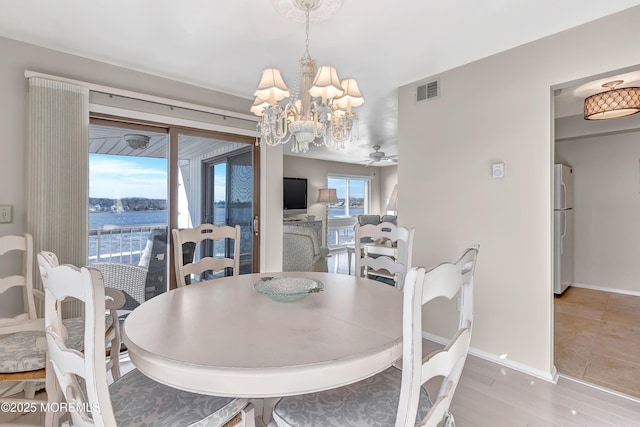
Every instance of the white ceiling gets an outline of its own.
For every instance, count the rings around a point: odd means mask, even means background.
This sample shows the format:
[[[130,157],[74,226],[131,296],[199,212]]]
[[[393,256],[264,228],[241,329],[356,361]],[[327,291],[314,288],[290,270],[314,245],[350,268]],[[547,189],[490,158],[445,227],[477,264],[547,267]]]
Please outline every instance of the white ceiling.
[[[304,50],[304,24],[291,21],[277,13],[269,0],[5,0],[0,18],[0,36],[6,37],[245,97],[248,109],[262,69],[268,65],[280,68],[288,85],[293,86],[298,60]],[[315,148],[307,156],[344,161],[365,161],[377,143],[387,155],[397,154],[397,109],[396,90],[400,86],[619,11],[640,4],[640,0],[465,0],[449,1],[399,0],[390,1],[344,0],[343,7],[327,20],[310,24],[310,53],[319,64],[335,65],[341,78],[356,77],[366,103],[356,110],[360,115],[360,139],[343,152],[337,153]],[[556,98],[556,110],[566,114],[582,102],[567,90]],[[566,100],[567,106],[557,105]]]

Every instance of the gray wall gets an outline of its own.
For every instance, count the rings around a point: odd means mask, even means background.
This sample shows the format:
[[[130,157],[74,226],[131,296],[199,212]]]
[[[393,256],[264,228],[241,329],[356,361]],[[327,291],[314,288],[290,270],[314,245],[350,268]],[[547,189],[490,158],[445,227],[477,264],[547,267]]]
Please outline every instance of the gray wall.
[[[554,161],[552,87],[570,81],[640,64],[640,52],[638,48],[640,6],[469,64],[431,77],[441,77],[441,97],[417,104],[413,99],[414,83],[399,88],[399,157],[403,160],[398,172],[401,194],[415,194],[421,197],[400,197],[399,208],[404,222],[414,224],[417,229],[414,248],[414,264],[429,266],[442,261],[454,259],[463,248],[476,242],[481,245],[477,268],[475,318],[472,346],[476,353],[502,362],[548,378],[553,374],[552,245],[552,165]],[[424,326],[431,334],[442,335],[453,330],[453,316],[439,308],[426,312]],[[506,163],[506,179],[491,179],[491,164],[498,161]]]

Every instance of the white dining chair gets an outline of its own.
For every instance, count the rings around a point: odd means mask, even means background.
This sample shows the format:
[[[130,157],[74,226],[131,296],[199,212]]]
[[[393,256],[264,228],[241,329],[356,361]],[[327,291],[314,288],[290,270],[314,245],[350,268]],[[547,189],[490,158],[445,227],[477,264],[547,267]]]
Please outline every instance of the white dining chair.
[[[388,222],[383,222],[376,224],[356,224],[354,228],[355,234],[355,248],[354,252],[356,256],[355,265],[356,274],[360,274],[364,277],[385,279],[402,290],[405,276],[411,266],[413,241],[416,228],[408,228]]]
[[[209,271],[214,272],[222,271],[228,268],[232,268],[234,277],[239,275],[240,249],[240,239],[241,231],[240,226],[217,226],[205,223],[194,228],[172,229],[176,280],[178,288],[184,286],[188,283],[186,276],[199,275],[202,281],[202,274]],[[216,254],[216,244],[222,243],[225,247],[223,252],[226,253],[229,248],[226,247],[229,240],[233,240],[231,257]],[[196,260],[196,252],[205,250],[209,252],[208,256],[204,256]],[[193,252],[185,257],[185,248],[190,245]],[[200,244],[209,244],[209,248],[202,248]]]
[[[43,298],[43,294],[33,288],[33,244],[31,235],[26,233],[22,235],[9,235],[0,237],[0,255],[4,258],[14,256],[13,263],[20,266],[13,273],[19,270],[18,274],[7,273],[0,278],[0,297],[4,298],[10,289],[19,288],[23,301],[23,308],[17,315],[0,319],[0,402],[30,403],[42,401],[34,399],[36,390],[45,386],[46,366],[45,347],[42,347],[44,335],[44,320],[38,317],[36,311],[36,295]],[[5,261],[5,265],[11,265],[11,262]]]
[[[178,390],[156,382],[134,369],[108,386],[105,368],[103,331],[105,326],[105,289],[101,273],[93,268],[79,268],[69,265],[58,265],[54,254],[47,252],[42,252],[37,256],[45,289],[45,325],[50,368],[55,374],[56,382],[47,388],[47,392],[52,394],[54,399],[65,398],[68,405],[76,409],[69,412],[73,425],[80,427],[89,426],[150,426],[226,426],[231,425],[254,427],[255,423],[253,406],[245,399],[201,395]],[[66,331],[61,320],[60,302],[71,297],[85,303],[85,322],[84,351],[80,352],[68,347],[65,340]]]
[[[274,407],[273,419],[278,427],[307,426],[357,426],[400,427],[421,426],[434,427],[439,425],[454,426],[455,422],[449,408],[465,362],[470,342],[473,318],[473,278],[479,246],[474,246],[466,249],[455,262],[441,264],[429,270],[421,267],[410,269],[406,277],[404,293],[402,370],[391,367],[372,377],[340,388],[302,395],[282,398]],[[422,307],[440,296],[449,299],[460,298],[458,329],[444,349],[432,352],[423,359],[422,350]],[[437,395],[430,398],[423,385],[430,379],[443,376],[440,389]]]
[[[105,288],[107,310],[105,314],[105,345],[106,349],[105,358],[107,370],[111,372],[111,380],[116,380],[121,377],[120,362],[121,335],[120,330],[120,322],[116,320],[126,300],[124,293],[118,289],[112,288]],[[84,345],[85,319],[82,317],[71,318],[63,319],[63,324],[69,337],[68,341],[74,349],[82,350]],[[52,252],[48,252],[50,261],[55,266],[59,266],[59,261],[56,255]],[[42,295],[42,299],[44,304],[44,293],[39,291]]]

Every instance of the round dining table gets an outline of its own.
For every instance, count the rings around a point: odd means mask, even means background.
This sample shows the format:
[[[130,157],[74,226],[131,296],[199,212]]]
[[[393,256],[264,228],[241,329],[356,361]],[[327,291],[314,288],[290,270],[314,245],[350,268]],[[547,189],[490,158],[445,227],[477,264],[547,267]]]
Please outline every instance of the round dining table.
[[[256,398],[280,397],[324,390],[349,384],[371,376],[391,366],[402,355],[402,292],[392,286],[372,280],[348,275],[311,272],[288,272],[239,275],[196,283],[161,294],[141,304],[125,320],[122,333],[131,361],[141,372],[159,382],[186,391],[222,396]],[[325,289],[294,302],[278,302],[256,291],[253,286],[262,278],[283,276],[312,278],[323,283]]]

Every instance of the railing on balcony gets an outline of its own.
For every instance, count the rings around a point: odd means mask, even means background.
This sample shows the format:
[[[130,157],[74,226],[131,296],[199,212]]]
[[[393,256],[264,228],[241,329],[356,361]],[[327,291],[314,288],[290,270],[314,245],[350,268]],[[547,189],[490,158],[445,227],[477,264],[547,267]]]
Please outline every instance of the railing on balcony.
[[[330,217],[328,223],[328,234],[327,245],[330,250],[334,250],[346,247],[350,244],[353,244],[355,236],[354,233],[354,226],[357,221],[357,217],[351,216],[345,216],[341,217]]]
[[[169,226],[161,224],[150,225],[122,226],[89,230],[88,253],[88,265],[98,262],[115,262],[133,264],[138,264],[152,231],[157,229],[166,230]]]

